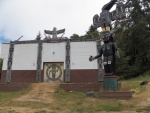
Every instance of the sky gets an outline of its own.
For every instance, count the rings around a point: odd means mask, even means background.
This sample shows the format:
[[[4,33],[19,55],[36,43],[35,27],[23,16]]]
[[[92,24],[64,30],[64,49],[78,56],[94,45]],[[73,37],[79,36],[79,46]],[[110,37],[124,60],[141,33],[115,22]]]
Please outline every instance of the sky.
[[[85,35],[93,21],[93,17],[96,13],[97,14],[99,15],[103,6],[104,5],[110,1],[111,0],[0,0],[0,54],[1,52],[1,48],[2,42],[6,42],[13,41],[17,39],[22,36],[21,40],[34,40],[39,32],[40,30],[43,39],[44,37],[44,30],[52,30],[54,26],[58,30],[66,28],[65,32],[64,37],[68,37],[68,38],[74,34],[83,35]]]

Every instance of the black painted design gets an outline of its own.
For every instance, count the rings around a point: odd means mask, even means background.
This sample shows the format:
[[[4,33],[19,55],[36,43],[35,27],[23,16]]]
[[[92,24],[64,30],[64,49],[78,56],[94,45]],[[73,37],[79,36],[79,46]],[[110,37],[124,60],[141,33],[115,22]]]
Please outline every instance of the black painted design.
[[[7,65],[7,69],[6,78],[6,82],[11,82],[11,72],[13,59],[14,46],[15,44],[11,42],[10,45],[9,49],[9,53]]]
[[[65,67],[66,65],[65,74],[65,82],[70,82],[70,40],[67,40],[66,43],[66,58]]]
[[[41,82],[41,69],[42,55],[42,41],[40,40],[38,44],[38,48],[37,59],[37,69],[36,78],[36,82]]]
[[[57,80],[61,81],[61,79],[60,79],[62,75],[62,71],[61,66],[63,64],[57,65],[59,64],[54,64],[48,65],[47,63],[47,67],[48,66],[46,70],[47,82],[50,81],[59,81]]]

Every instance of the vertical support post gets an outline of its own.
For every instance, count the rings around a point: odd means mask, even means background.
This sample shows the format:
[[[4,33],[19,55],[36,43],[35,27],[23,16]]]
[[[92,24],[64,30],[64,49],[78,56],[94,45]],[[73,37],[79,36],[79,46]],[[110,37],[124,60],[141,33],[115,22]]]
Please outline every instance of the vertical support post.
[[[102,57],[101,57],[97,59],[98,69],[98,81],[103,81],[103,77],[104,73],[102,63]],[[100,54],[100,51],[99,51],[101,47],[101,40],[98,40],[96,41],[97,45],[97,54]]]
[[[42,55],[42,42],[43,41],[39,40],[38,47],[37,60],[37,67],[36,78],[36,82],[41,82],[41,69]]]
[[[12,42],[10,43],[9,52],[7,64],[7,69],[6,78],[5,82],[11,82],[11,73],[13,60],[14,46],[16,45]]]
[[[65,82],[70,82],[70,41],[69,38],[66,42],[66,56],[65,69]]]

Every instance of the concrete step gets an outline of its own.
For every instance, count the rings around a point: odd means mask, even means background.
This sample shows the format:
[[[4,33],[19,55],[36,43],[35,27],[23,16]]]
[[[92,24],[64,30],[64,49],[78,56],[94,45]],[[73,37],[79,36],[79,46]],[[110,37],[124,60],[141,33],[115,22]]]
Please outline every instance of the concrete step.
[[[0,83],[0,91],[15,91],[22,90],[28,87],[30,84],[24,83]]]
[[[103,82],[98,82],[100,83],[66,83],[60,84],[60,88],[65,90],[68,91],[99,91],[99,89],[103,87]]]
[[[113,99],[124,99],[122,100],[132,99],[132,92],[130,91],[100,91],[99,94],[99,98]]]

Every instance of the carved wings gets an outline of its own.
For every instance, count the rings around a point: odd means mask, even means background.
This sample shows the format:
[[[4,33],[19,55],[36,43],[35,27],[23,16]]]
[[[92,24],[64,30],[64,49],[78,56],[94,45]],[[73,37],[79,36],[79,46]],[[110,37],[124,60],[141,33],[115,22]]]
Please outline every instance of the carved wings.
[[[49,34],[51,35],[56,31],[45,30],[44,29],[45,34]],[[62,30],[57,30],[56,33],[59,34],[66,32],[65,31],[65,29],[60,29]]]

